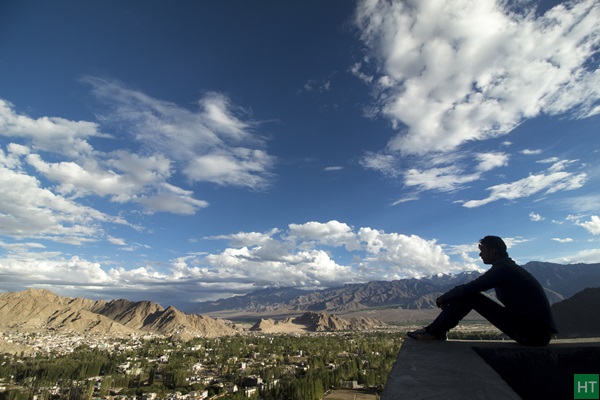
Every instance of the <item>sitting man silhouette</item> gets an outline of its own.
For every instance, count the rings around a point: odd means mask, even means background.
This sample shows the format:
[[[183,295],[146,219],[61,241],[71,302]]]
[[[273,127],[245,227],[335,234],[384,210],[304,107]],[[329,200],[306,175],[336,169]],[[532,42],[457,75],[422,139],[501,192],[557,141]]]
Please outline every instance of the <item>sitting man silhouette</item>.
[[[421,340],[446,340],[448,331],[453,328],[473,309],[516,342],[528,346],[546,346],[557,331],[550,308],[549,302],[539,282],[528,272],[509,258],[506,245],[499,236],[487,236],[479,241],[480,256],[484,264],[492,264],[491,268],[478,278],[470,282],[456,287],[437,298],[436,303],[442,310],[438,317],[427,327],[407,333],[409,337]],[[482,293],[494,288],[500,303]]]

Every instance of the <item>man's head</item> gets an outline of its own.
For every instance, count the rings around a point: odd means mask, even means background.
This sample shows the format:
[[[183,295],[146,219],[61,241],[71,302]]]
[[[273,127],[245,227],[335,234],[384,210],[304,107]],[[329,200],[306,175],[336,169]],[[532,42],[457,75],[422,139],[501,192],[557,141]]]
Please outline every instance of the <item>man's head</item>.
[[[492,264],[498,260],[502,258],[508,257],[507,249],[506,245],[503,240],[499,237],[495,236],[486,236],[479,241],[480,256],[485,264]]]

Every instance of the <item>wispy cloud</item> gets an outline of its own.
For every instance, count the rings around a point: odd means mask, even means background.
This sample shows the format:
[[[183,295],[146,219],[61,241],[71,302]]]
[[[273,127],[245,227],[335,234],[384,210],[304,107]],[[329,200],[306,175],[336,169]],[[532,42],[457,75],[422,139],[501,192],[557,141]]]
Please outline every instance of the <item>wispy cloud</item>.
[[[235,105],[223,94],[212,92],[208,93],[198,101],[198,111],[192,111],[170,102],[153,98],[139,91],[133,90],[114,80],[107,80],[94,77],[85,77],[82,82],[90,84],[95,95],[108,106],[108,111],[102,114],[101,118],[104,123],[121,127],[138,142],[140,146],[162,154],[181,166],[180,170],[192,181],[205,181],[223,185],[241,186],[256,189],[268,186],[272,167],[275,159],[264,150],[264,138],[254,133],[257,123],[248,118],[248,113],[240,107]]]
[[[600,258],[600,248],[593,249],[583,250],[567,257],[563,257],[551,260],[550,261],[552,262],[569,264],[574,263],[597,263]]]
[[[570,243],[574,241],[572,238],[552,238],[552,240],[557,242],[560,243]]]
[[[543,152],[539,149],[531,150],[533,149],[525,149],[519,152],[524,155],[538,155],[542,153]]]
[[[490,171],[507,165],[510,157],[506,153],[498,152],[464,154],[456,152],[442,156],[434,155],[418,158],[411,157],[410,162],[415,167],[407,168],[403,166],[408,162],[402,162],[394,154],[384,153],[369,153],[362,157],[361,164],[364,168],[375,170],[393,178],[401,177],[405,186],[417,191],[408,197],[415,198],[418,192],[428,191],[451,192],[463,189],[470,183],[480,180],[483,174]]]
[[[538,194],[548,194],[563,191],[573,190],[582,187],[588,176],[584,173],[575,173],[564,171],[565,167],[571,163],[563,160],[557,162],[545,171],[537,174],[532,174],[527,177],[514,182],[501,184],[492,186],[487,189],[490,193],[489,197],[479,200],[470,200],[464,203],[463,206],[469,208],[479,207],[494,201],[503,200],[515,200]]]
[[[304,83],[304,85],[298,91],[298,93],[302,93],[317,92],[321,93],[331,91],[331,80],[327,79],[328,80],[319,80],[311,79]]]

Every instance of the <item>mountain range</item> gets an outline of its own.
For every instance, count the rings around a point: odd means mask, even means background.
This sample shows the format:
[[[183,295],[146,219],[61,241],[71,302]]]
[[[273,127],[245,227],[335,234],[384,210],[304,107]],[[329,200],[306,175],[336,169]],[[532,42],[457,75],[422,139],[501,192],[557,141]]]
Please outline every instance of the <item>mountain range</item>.
[[[422,309],[435,309],[435,298],[455,286],[466,283],[480,276],[482,272],[473,272],[454,274],[441,274],[419,279],[413,278],[390,281],[373,281],[361,284],[349,284],[338,287],[312,291],[307,291],[289,287],[261,289],[246,295],[232,297],[198,304],[194,311],[202,314],[217,315],[226,315],[230,313],[247,313],[258,314],[262,313],[297,314],[309,311],[315,312],[342,313],[379,308]],[[567,265],[533,261],[522,266],[534,275],[544,288],[551,304],[561,301],[588,287],[600,287],[600,264],[573,264]]]
[[[101,300],[62,297],[47,290],[36,289],[0,294],[0,331],[40,332],[46,330],[64,332],[96,333],[114,335],[153,333],[183,339],[194,337],[212,337],[236,334],[244,330],[232,322],[215,316],[236,312],[254,314],[256,323],[252,329],[265,332],[297,330],[306,331],[361,330],[383,325],[382,321],[369,318],[341,318],[330,314],[350,314],[355,311],[372,310],[426,310],[435,308],[435,297],[457,285],[465,283],[480,276],[481,272],[466,272],[454,275],[437,275],[420,279],[404,279],[392,281],[374,281],[362,284],[350,284],[334,288],[312,291],[306,291],[295,288],[272,288],[256,291],[247,295],[198,304],[196,313],[185,313],[171,306],[165,308],[151,301]],[[552,304],[568,298],[588,287],[600,287],[600,264],[582,264],[566,265],[538,262],[531,262],[523,266],[541,282]],[[289,318],[277,321],[268,318],[276,315]]]

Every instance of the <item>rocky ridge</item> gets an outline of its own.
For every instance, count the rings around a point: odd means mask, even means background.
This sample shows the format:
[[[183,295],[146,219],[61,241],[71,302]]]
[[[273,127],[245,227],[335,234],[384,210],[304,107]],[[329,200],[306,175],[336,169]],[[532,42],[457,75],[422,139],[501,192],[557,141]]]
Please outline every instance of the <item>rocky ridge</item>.
[[[295,318],[289,317],[281,320],[267,319],[262,319],[249,329],[252,331],[258,331],[268,333],[278,333],[307,331],[316,332],[362,331],[381,327],[386,325],[383,322],[373,318],[356,317],[348,318],[342,318],[332,314],[307,312]]]

